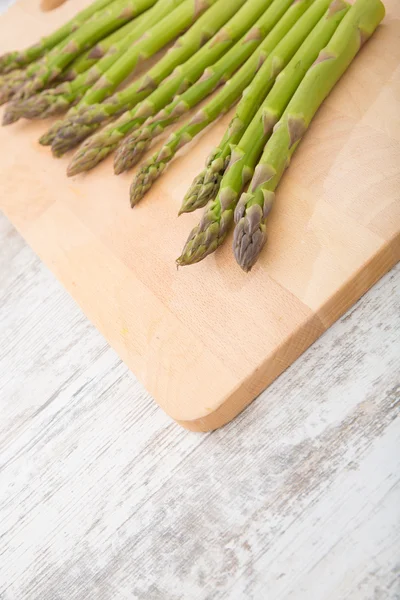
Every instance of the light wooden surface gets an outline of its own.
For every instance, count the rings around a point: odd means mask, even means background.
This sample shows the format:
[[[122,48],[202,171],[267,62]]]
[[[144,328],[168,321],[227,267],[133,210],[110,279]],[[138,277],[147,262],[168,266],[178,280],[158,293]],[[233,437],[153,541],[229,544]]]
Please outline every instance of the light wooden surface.
[[[68,159],[56,161],[36,142],[45,125],[21,123],[0,130],[0,173],[1,183],[0,207],[73,296],[99,330],[169,415],[190,429],[207,430],[226,423],[267,386],[400,258],[400,178],[399,27],[399,1],[388,0],[386,21],[362,52],[319,114],[282,185],[270,223],[269,248],[258,267],[249,276],[242,273],[233,260],[230,244],[200,265],[177,272],[174,261],[197,215],[176,219],[176,213],[185,190],[211,148],[220,139],[228,118],[220,122],[186,155],[177,161],[136,211],[130,211],[127,196],[131,176],[112,177],[110,160],[90,174],[67,181],[65,171]],[[14,48],[16,29],[24,30],[27,42],[65,19],[80,3],[72,0],[45,18],[30,0],[22,0],[0,20],[0,48]]]
[[[400,267],[388,274],[239,417],[228,426],[211,434],[195,434],[179,428],[163,413],[4,217],[0,217],[0,599],[9,600],[400,600]]]

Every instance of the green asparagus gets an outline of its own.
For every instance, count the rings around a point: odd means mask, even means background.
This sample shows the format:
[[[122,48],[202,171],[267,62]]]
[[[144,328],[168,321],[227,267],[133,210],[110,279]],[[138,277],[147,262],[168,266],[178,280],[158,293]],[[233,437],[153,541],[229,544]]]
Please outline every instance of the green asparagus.
[[[229,164],[232,145],[227,142],[221,142],[219,147],[212,152],[207,159],[205,169],[196,176],[184,198],[180,209],[177,215],[193,212],[199,208],[206,206],[207,203],[217,195],[221,180]]]
[[[88,7],[77,14],[74,18],[50,35],[41,39],[38,43],[22,51],[14,51],[0,56],[0,73],[6,73],[18,68],[23,67],[39,59],[47,52],[64,40],[79,27],[95,14],[114,2],[114,0],[94,0]]]
[[[253,93],[244,96],[237,109],[235,115],[218,147],[216,147],[207,159],[205,168],[194,180],[183,200],[179,214],[196,210],[205,206],[208,202],[216,197],[221,183],[222,178],[229,164],[231,153],[231,148],[238,144],[244,132],[249,125],[255,114],[258,107],[256,103],[252,101]],[[308,65],[307,59],[303,59],[303,52],[309,42],[307,42],[299,53],[299,60],[305,61]],[[299,74],[301,69],[296,65],[296,62],[293,58],[292,66]],[[334,11],[336,5],[334,2],[328,11],[328,15]],[[284,75],[280,74],[277,79],[282,79]],[[284,71],[290,73],[291,69],[288,68]],[[262,72],[259,77],[264,77]],[[255,87],[258,82],[254,82]],[[304,73],[304,67],[301,72]],[[336,6],[340,6],[339,2]],[[264,97],[268,94],[264,93]]]
[[[44,88],[47,83],[56,79],[65,68],[82,52],[106,36],[154,5],[156,0],[118,0],[110,5],[98,19],[92,20],[84,24],[76,31],[69,36],[58,46],[43,57],[39,70],[35,70],[32,76],[28,67],[27,74],[28,79],[18,93],[18,99],[27,98],[37,91]]]
[[[180,66],[179,72],[174,72],[173,79],[182,83],[183,74],[194,68],[196,72],[213,58],[219,58],[223,52],[227,51],[231,46],[254,22],[259,15],[268,7],[272,0],[262,0],[258,2],[247,0],[244,8],[240,9],[246,1],[242,0],[239,5],[236,1],[234,7],[224,2],[218,4],[207,18],[208,24],[200,44],[194,50],[194,45],[191,39],[191,31],[188,32],[188,39],[181,38],[170,55],[156,65],[155,69],[146,75],[154,81],[153,90],[168,75],[170,75],[174,68]],[[136,81],[130,86],[110,99],[107,103],[85,109],[75,117],[76,121],[82,124],[98,124],[112,116],[121,114],[138,103],[138,85]],[[182,46],[191,48],[190,53],[181,51]],[[215,37],[202,48],[201,47],[211,36]],[[195,34],[197,39],[201,28]],[[229,18],[229,23],[221,29]],[[207,31],[213,35],[207,35]],[[193,55],[196,50],[197,54]],[[181,68],[184,73],[180,72]]]
[[[72,81],[80,74],[86,71],[105,55],[107,51],[121,40],[125,38],[133,27],[137,27],[141,19],[147,15],[147,11],[133,21],[131,21],[111,34],[75,59],[67,71],[63,71],[57,79],[61,81]],[[0,105],[9,100],[15,95],[28,78],[26,69],[16,69],[3,76],[0,75]],[[40,69],[41,61],[37,60],[35,63],[30,65],[30,70],[31,76]]]
[[[127,111],[118,121],[106,128],[83,145],[74,158],[70,168],[70,174],[75,173],[92,168],[101,160],[115,149],[121,139],[128,133],[143,123],[151,114],[155,114],[171,100],[177,92],[185,90],[191,83],[199,78],[208,64],[212,64],[217,59],[239,39],[244,32],[248,31],[266,7],[270,4],[270,0],[248,0],[245,4],[217,35],[209,41],[206,45],[187,61],[176,68],[170,76],[154,91],[150,95],[151,89],[145,89],[145,93],[139,90],[132,94],[137,87],[130,91],[130,102],[137,105],[131,111]],[[170,73],[171,67],[167,56],[148,72],[147,77],[152,81],[158,83],[167,66]],[[119,98],[124,97],[121,107],[125,105],[127,95],[123,91]],[[60,131],[56,144],[64,144]],[[135,83],[143,88],[145,82],[139,82]],[[143,97],[148,98],[139,104],[136,103]],[[69,138],[69,134],[64,137]]]
[[[95,64],[106,55],[110,49],[114,49],[117,44],[122,41],[135,29],[142,20],[147,19],[148,15],[156,8],[157,4],[156,5],[133,20],[127,23],[93,46],[74,60],[68,68],[68,70],[64,71],[60,76],[63,81],[72,81],[81,74],[89,70]],[[157,6],[163,6],[164,1]],[[179,0],[179,3],[183,1]]]
[[[26,82],[26,69],[18,69],[4,75],[0,75],[0,105],[4,104],[4,103],[9,101],[14,95],[19,88]]]
[[[237,100],[248,84],[252,82],[245,94],[241,108],[249,106],[258,108],[273,84],[277,75],[289,61],[326,10],[331,0],[316,0],[313,2],[304,3],[298,2],[292,6],[292,9],[308,8],[301,18],[296,18],[295,24],[269,55],[259,70],[256,76],[246,69],[247,62],[215,97],[198,112],[189,123],[174,133],[160,151],[144,164],[140,170],[131,188],[131,206],[136,205],[163,172],[178,150],[190,141],[218,117],[229,109]]]
[[[300,85],[284,113],[266,147],[260,162],[256,169],[248,193],[242,195],[235,211],[234,253],[238,263],[245,272],[249,272],[256,262],[267,239],[266,222],[275,199],[275,191],[293,155],[319,107],[350,64],[363,44],[372,34],[383,18],[385,13],[384,5],[379,0],[357,0],[326,47],[322,50]]]
[[[317,9],[327,9],[328,2],[321,0],[316,1],[274,51],[275,60],[287,62],[285,57],[291,55],[291,60],[287,67],[287,71],[283,70],[270,94],[266,98],[243,135],[239,144],[233,147],[229,165],[221,181],[218,195],[208,206],[200,224],[194,228],[178,261],[179,265],[187,265],[200,261],[222,244],[233,221],[233,212],[240,193],[252,176],[256,163],[273,128],[307,69],[318,55],[319,51],[329,39],[348,7],[342,0],[334,0],[316,27],[316,22],[321,15]],[[261,70],[252,84],[253,96],[256,87],[260,85],[263,79]],[[295,55],[290,51],[296,38],[303,41]]]
[[[132,52],[137,56],[138,52],[142,46],[141,42],[136,43],[142,35],[155,29],[159,29],[159,25],[165,17],[175,15],[175,9],[185,0],[164,0],[155,5],[149,10],[124,26],[117,33],[123,30],[125,35],[110,46],[107,54],[92,67],[71,82],[65,82],[52,89],[44,91],[20,102],[14,102],[9,110],[13,113],[14,121],[21,117],[31,119],[44,118],[64,112],[91,89],[94,90],[96,82],[102,84],[111,67]],[[107,93],[107,85],[101,85],[97,93],[102,94]],[[99,50],[97,45],[94,49],[95,53]]]
[[[114,169],[116,174],[122,173],[136,164],[149,147],[152,140],[165,131],[167,127],[178,120],[201,101],[212,93],[220,84],[229,80],[238,68],[253,54],[293,2],[293,0],[276,0],[254,25],[229,51],[210,67],[205,70],[201,78],[183,94],[177,96],[168,106],[145,122],[142,128],[132,133],[119,147],[115,156]]]
[[[75,146],[99,127],[104,120],[109,118],[108,112],[119,111],[124,113],[127,101],[136,104],[151,94],[163,80],[177,67],[169,81],[169,87],[177,82],[180,71],[179,65],[194,54],[193,59],[201,53],[207,52],[210,57],[217,53],[221,54],[229,43],[227,35],[221,34],[221,40],[211,48],[211,42],[207,44],[196,54],[197,50],[225,24],[240,7],[244,4],[245,0],[234,0],[227,5],[221,0],[206,11],[190,29],[187,33],[179,38],[173,48],[152,68],[142,77],[137,80],[129,87],[113,96],[105,104],[96,104],[91,107],[85,107],[85,111],[81,113],[81,105],[69,112],[66,119],[56,123],[40,141],[43,145],[53,144],[53,150],[56,155],[62,154],[67,150]],[[94,122],[90,125],[81,124],[82,117],[89,119]],[[227,33],[230,29],[229,24],[220,31]],[[251,0],[251,4],[255,5],[255,0]],[[162,90],[158,90],[158,94],[162,94]],[[271,0],[263,0],[264,3]]]

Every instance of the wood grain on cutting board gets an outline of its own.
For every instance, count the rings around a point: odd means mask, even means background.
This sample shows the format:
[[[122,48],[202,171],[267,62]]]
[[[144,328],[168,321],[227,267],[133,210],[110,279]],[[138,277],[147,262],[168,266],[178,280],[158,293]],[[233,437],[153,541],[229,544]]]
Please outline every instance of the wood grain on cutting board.
[[[68,180],[64,173],[70,157],[57,161],[36,140],[49,124],[23,122],[0,130],[0,207],[163,408],[182,425],[193,430],[211,430],[229,421],[260,393],[400,258],[400,10],[397,0],[386,1],[387,18],[323,106],[300,147],[282,183],[269,224],[269,242],[260,262],[249,275],[242,273],[233,259],[230,238],[225,246],[202,263],[177,271],[174,262],[198,214],[175,217],[184,193],[212,147],[221,139],[230,115],[216,123],[189,151],[181,155],[135,210],[129,209],[128,194],[132,173],[117,177],[112,175],[112,158],[88,174]],[[83,3],[73,0],[46,16],[28,0],[22,0],[0,20],[0,50],[14,48],[16,38],[28,43],[70,17]]]

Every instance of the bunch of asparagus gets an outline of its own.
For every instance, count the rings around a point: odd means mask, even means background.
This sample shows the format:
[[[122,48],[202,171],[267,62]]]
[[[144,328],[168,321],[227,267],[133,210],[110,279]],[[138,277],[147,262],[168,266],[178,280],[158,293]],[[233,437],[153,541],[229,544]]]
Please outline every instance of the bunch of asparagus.
[[[179,214],[206,207],[200,222],[191,232],[177,263],[185,266],[201,261],[223,244],[234,224],[233,250],[238,263],[246,273],[254,266],[266,242],[268,216],[274,204],[276,189],[291,158],[321,104],[384,17],[384,8],[380,0],[356,0],[351,7],[345,0],[171,0],[96,0],[68,23],[26,50],[0,56],[0,103],[9,101],[3,116],[3,124],[8,125],[21,118],[40,119],[64,113],[39,140],[42,145],[51,145],[54,156],[61,156],[86,139],[73,157],[68,169],[69,176],[92,169],[115,149],[114,171],[118,174],[136,165],[158,136],[205,101],[189,120],[172,133],[160,150],[142,164],[131,186],[130,201],[134,207],[158,179],[180,149],[236,104],[235,113],[218,147],[213,150],[183,200]],[[153,65],[147,65],[146,61],[173,42],[173,46]],[[130,82],[140,64],[143,72]]]

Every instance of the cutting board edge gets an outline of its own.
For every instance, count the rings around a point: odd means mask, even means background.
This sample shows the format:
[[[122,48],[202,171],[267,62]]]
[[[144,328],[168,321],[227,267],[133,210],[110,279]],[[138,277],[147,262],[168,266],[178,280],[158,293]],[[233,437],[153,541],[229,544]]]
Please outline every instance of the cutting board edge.
[[[145,382],[126,361],[122,359],[138,380],[152,395],[160,408],[172,419],[183,428],[195,432],[209,432],[225,426],[242,412],[289,367],[343,315],[376,283],[400,261],[400,231],[382,245],[378,253],[373,256],[338,289],[334,295],[306,320],[270,355],[255,367],[254,371],[236,387],[229,391],[221,401],[217,409],[204,415],[191,420],[181,419],[170,413],[163,403]],[[84,314],[120,357],[120,353],[113,343],[94,322],[92,316],[79,301],[68,287],[55,273],[55,266],[28,240],[26,235],[4,210],[6,216],[33,251],[56,278]],[[331,306],[340,306],[339,310],[332,311]]]
[[[209,432],[223,427],[235,418],[244,410],[283,373],[338,320],[349,310],[383,277],[400,261],[400,232],[398,232],[367,262],[322,306],[318,312],[311,316],[292,336],[288,337],[276,352],[259,366],[255,371],[224,399],[218,409],[200,418],[192,420],[184,420],[174,419],[181,427],[194,432]],[[278,353],[286,355],[288,350],[293,345],[297,351],[289,357],[287,365],[275,360]],[[335,312],[327,308],[337,303],[341,308]],[[262,374],[258,382],[254,384],[255,372]],[[305,340],[305,343],[296,344],[297,338]],[[363,284],[355,286],[356,281]],[[311,324],[311,332],[307,331]],[[320,324],[321,330],[317,331]]]

